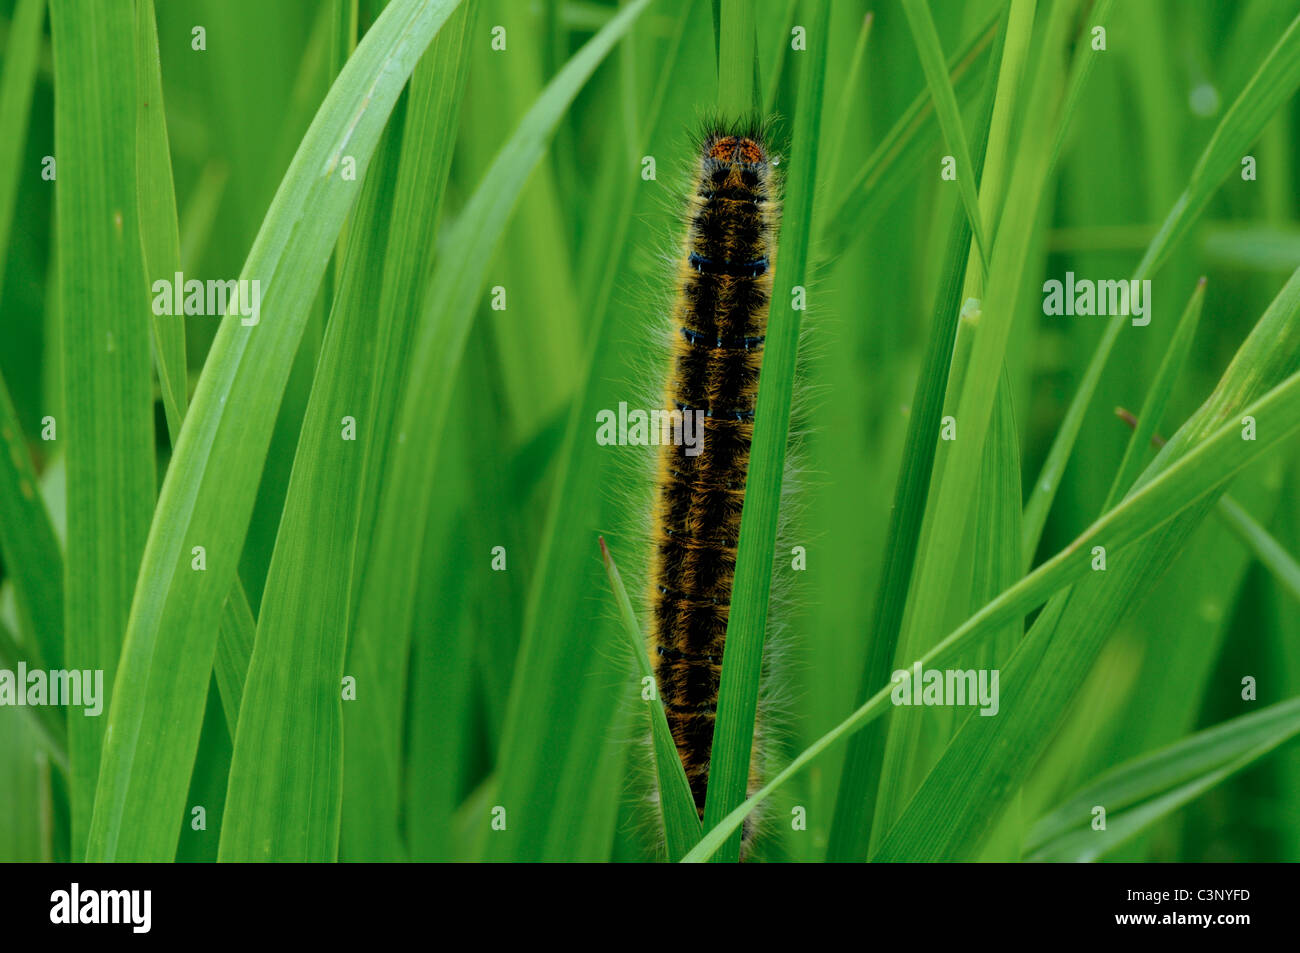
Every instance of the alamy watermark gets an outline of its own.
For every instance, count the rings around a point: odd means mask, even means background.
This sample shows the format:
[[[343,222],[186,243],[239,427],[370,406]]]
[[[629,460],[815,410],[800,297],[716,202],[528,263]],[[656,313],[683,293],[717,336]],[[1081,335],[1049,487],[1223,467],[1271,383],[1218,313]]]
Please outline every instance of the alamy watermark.
[[[1044,298],[1043,307],[1044,314],[1060,316],[1131,315],[1133,326],[1145,326],[1150,323],[1151,305],[1151,279],[1104,280],[1076,279],[1074,272],[1068,271],[1064,281],[1049,279],[1043,283]]]
[[[979,705],[981,716],[995,716],[999,709],[999,670],[954,670],[924,669],[918,660],[910,670],[900,669],[892,674],[891,681],[896,683],[890,697],[895,705],[912,706],[952,706]]]
[[[65,706],[82,707],[84,716],[95,717],[102,713],[104,700],[103,683],[103,670],[29,670],[25,662],[20,661],[16,670],[0,669],[0,706]]]
[[[72,882],[68,890],[56,890],[51,895],[50,923],[58,925],[128,925],[138,934],[151,932],[151,889],[105,890],[82,889],[80,883]]]
[[[221,316],[238,313],[244,326],[254,326],[259,323],[261,298],[260,279],[201,280],[184,278],[183,273],[176,272],[172,280],[159,278],[152,284],[153,300],[152,305],[153,313],[158,316],[194,315]]]
[[[686,456],[697,456],[703,451],[706,414],[704,410],[655,410],[629,409],[627,402],[620,402],[617,412],[607,409],[600,410],[595,417],[597,422],[596,441],[601,446],[619,445],[624,446],[674,445],[683,446]]]

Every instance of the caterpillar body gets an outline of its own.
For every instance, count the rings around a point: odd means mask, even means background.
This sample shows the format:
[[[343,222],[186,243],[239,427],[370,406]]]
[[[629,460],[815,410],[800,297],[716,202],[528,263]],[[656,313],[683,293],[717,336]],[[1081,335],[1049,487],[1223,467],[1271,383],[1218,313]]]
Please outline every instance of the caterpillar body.
[[[727,130],[715,127],[703,136],[693,189],[686,206],[686,229],[672,309],[673,330],[663,408],[669,412],[703,411],[703,444],[691,453],[678,444],[661,445],[658,456],[649,573],[649,650],[669,724],[698,810],[703,817],[723,658],[770,296],[779,210],[779,188],[762,129]]]

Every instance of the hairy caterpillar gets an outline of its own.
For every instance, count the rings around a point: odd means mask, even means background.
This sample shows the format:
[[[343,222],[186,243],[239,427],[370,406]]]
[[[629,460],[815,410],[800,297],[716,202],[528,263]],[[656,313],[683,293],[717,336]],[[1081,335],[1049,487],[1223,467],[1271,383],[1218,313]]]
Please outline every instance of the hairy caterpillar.
[[[649,606],[649,651],[669,723],[698,811],[703,815],[736,556],[771,287],[775,237],[779,218],[779,190],[764,130],[753,126],[742,129],[711,128],[702,138],[699,161],[686,212],[686,232],[672,309],[673,335],[663,407],[683,414],[704,411],[703,445],[693,454],[679,444],[660,445],[652,517]]]

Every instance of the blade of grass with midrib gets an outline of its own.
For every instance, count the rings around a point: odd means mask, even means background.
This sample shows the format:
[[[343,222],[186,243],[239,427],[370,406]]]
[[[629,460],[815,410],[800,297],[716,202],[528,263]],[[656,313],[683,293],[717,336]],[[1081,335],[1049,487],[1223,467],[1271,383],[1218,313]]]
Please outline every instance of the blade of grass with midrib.
[[[175,274],[181,271],[177,211],[163,103],[158,46],[153,0],[137,0],[135,33],[137,78],[137,178],[140,209],[140,230],[147,282],[151,288],[156,279],[171,283]],[[183,315],[156,314],[152,315],[154,357],[169,430],[174,441],[177,435],[188,403],[186,363],[185,324]]]
[[[754,78],[755,9],[752,0],[722,0],[720,12],[718,87],[718,106],[723,115],[733,119],[753,112],[756,92]]]
[[[145,544],[154,500],[154,440],[147,299],[136,196],[136,115],[133,6],[126,0],[88,5],[56,0],[51,5],[56,75],[55,142],[61,175],[56,192],[65,398],[57,433],[66,448],[68,541],[65,563],[65,663],[68,668],[102,672],[105,705],[110,706],[136,573]],[[85,852],[107,718],[83,716],[81,709],[68,708],[74,859]]]
[[[359,187],[341,176],[343,158],[352,157],[361,175],[400,91],[451,3],[432,0],[394,0],[364,39],[325,99],[284,178],[249,255],[240,278],[261,283],[260,323],[244,326],[238,314],[224,319],[208,357],[164,482],[140,573],[122,658],[122,686],[108,714],[108,735],[87,856],[93,859],[171,860],[175,850],[212,666],[221,606],[233,583],[275,417],[294,355],[335,237]],[[206,571],[191,570],[191,547],[206,547]]]

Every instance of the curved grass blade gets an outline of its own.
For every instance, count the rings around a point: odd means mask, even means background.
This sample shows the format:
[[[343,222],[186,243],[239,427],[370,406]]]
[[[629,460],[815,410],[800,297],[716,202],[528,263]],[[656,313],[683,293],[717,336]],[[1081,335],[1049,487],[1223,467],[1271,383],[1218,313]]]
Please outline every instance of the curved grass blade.
[[[362,175],[394,103],[418,59],[451,8],[453,0],[394,0],[359,46],[327,96],[291,164],[249,254],[241,278],[259,282],[263,292],[258,324],[245,326],[237,313],[225,317],[211,350],[164,482],[140,573],[122,658],[121,688],[108,715],[108,735],[87,856],[96,860],[170,860],[174,855],[212,667],[221,605],[233,584],[271,431],[293,358],[334,241],[358,190],[356,183],[341,179],[340,164],[350,156]],[[206,547],[206,571],[191,570],[192,546]]]
[[[956,95],[949,79],[938,35],[927,0],[903,0],[903,8],[908,20],[935,107],[935,114],[948,147],[956,158],[959,193],[971,225],[973,236],[985,273],[989,268],[990,253],[977,193],[977,181]]]
[[[1296,599],[1300,601],[1300,562],[1288,552],[1282,544],[1250,515],[1243,507],[1226,494],[1219,502],[1218,507],[1227,524],[1247,546],[1260,562],[1273,576],[1277,583]]]
[[[139,0],[136,9],[136,45],[139,105],[137,111],[137,193],[140,201],[141,237],[147,281],[163,279],[170,283],[174,274],[183,272],[179,231],[167,132],[164,116],[156,25],[152,0]],[[245,675],[255,635],[255,622],[242,583],[237,578],[223,608],[214,668],[228,731],[233,739]],[[154,315],[152,319],[154,365],[159,378],[168,432],[175,447],[189,402],[184,318],[178,315]]]
[[[792,290],[805,284],[813,224],[819,136],[827,57],[829,10],[825,0],[812,4],[807,49],[802,65],[790,171],[755,416],[754,433],[743,506],[731,611],[728,622],[705,810],[705,827],[712,826],[743,799],[748,781],[772,573],[802,312],[792,307]],[[738,836],[730,842],[720,860],[738,860],[740,844]]]
[[[158,44],[153,0],[137,0],[135,18],[137,85],[137,189],[140,207],[140,230],[146,278],[150,286],[159,279],[171,282],[175,274],[181,272],[179,229],[167,131],[164,115]],[[185,320],[183,316],[152,314],[154,364],[158,375],[168,427],[174,441],[178,433],[188,404],[185,333]]]
[[[669,862],[676,862],[699,840],[702,830],[684,769],[668,724],[661,697],[656,689],[648,703],[661,807],[665,830]],[[602,536],[599,541],[602,557],[623,625],[639,670],[642,685],[656,685],[646,649],[646,641],[611,553]]]
[[[1159,751],[1144,755],[1107,771],[1043,817],[1030,829],[1024,849],[1030,861],[1083,862],[1094,860],[1119,847],[1167,815],[1300,733],[1300,698],[1294,698],[1196,733]],[[1099,805],[1106,809],[1106,830],[1092,830],[1093,807]]]

